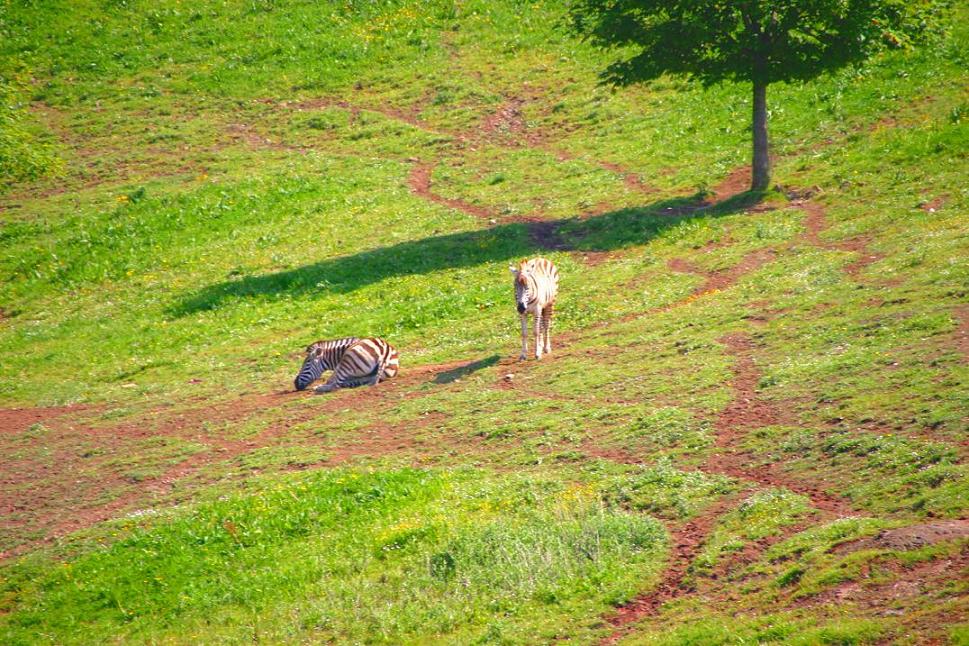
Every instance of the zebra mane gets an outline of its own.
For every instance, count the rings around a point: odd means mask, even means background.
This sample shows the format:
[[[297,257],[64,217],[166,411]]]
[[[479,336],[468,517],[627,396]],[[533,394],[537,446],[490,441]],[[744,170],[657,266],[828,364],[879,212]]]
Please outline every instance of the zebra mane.
[[[307,352],[316,347],[319,347],[325,350],[340,347],[346,347],[360,340],[358,337],[343,337],[345,338],[333,339],[322,339],[314,342],[307,346]]]

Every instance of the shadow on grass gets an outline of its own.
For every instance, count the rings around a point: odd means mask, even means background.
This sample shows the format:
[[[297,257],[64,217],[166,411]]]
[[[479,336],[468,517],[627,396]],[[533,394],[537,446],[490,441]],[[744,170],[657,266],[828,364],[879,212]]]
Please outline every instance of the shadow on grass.
[[[475,266],[485,263],[510,260],[553,249],[584,251],[608,251],[644,243],[686,220],[723,216],[744,210],[762,200],[762,194],[742,193],[715,204],[704,203],[700,196],[662,200],[646,206],[617,210],[586,218],[571,218],[537,222],[519,222],[496,225],[486,229],[436,236],[329,259],[290,270],[217,283],[204,288],[172,308],[171,315],[182,316],[214,309],[233,299],[264,298],[284,294],[291,296],[312,292],[346,293],[391,277],[424,274],[445,269]]]
[[[435,384],[448,384],[484,368],[497,364],[500,359],[500,355],[494,353],[494,355],[475,361],[469,363],[450,370],[438,373],[433,380]]]

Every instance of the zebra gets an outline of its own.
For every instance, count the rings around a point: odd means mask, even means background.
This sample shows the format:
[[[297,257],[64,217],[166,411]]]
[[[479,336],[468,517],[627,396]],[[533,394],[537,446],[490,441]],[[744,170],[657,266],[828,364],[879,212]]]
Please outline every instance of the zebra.
[[[522,348],[520,360],[525,360],[527,355],[528,314],[532,313],[535,317],[536,359],[541,359],[543,353],[551,353],[550,325],[558,289],[558,272],[552,261],[539,257],[528,260],[522,260],[517,269],[513,266],[508,267],[514,277],[515,295],[517,308],[521,321],[521,332]]]
[[[366,338],[349,337],[341,339],[317,341],[306,348],[306,357],[294,383],[296,390],[301,391],[318,379],[327,370],[334,371],[328,381],[314,389],[315,393],[325,393],[343,387],[354,387],[364,385],[374,385],[380,381],[396,376],[399,369],[399,356],[397,350],[387,342],[379,338]]]

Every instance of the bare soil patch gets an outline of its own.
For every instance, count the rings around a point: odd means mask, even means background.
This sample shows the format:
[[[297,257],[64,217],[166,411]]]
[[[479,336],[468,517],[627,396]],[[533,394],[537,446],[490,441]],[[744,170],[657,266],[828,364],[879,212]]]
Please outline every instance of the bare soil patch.
[[[712,190],[712,192],[716,200],[721,201],[732,196],[745,192],[750,188],[751,182],[751,169],[749,165],[744,165],[736,168],[731,171],[726,178],[716,185]]]
[[[432,189],[431,177],[433,172],[434,164],[418,163],[412,168],[408,181],[409,188],[416,195],[426,200],[452,208],[477,218],[487,220],[491,225],[500,222],[521,222],[527,225],[530,239],[539,249],[552,250],[571,250],[572,248],[559,234],[560,222],[534,217],[526,217],[506,218],[492,212],[485,207],[473,204],[457,198],[448,198],[435,193]]]
[[[770,248],[754,250],[745,255],[739,263],[727,269],[713,272],[707,272],[686,259],[674,258],[668,262],[668,267],[673,271],[684,273],[694,273],[705,277],[705,282],[695,289],[692,295],[695,298],[710,293],[721,291],[735,284],[744,276],[758,269],[776,258],[777,252]]]
[[[33,424],[42,423],[67,414],[84,412],[96,410],[94,406],[82,404],[75,404],[66,406],[26,408],[0,408],[0,432],[19,433],[25,431]]]
[[[928,213],[933,213],[943,207],[946,201],[946,196],[938,196],[921,204],[919,208]]]
[[[516,96],[508,99],[492,114],[486,117],[481,126],[480,133],[488,140],[497,138],[508,139],[507,144],[515,147],[523,145],[537,145],[541,143],[537,133],[527,131],[527,125],[523,116],[522,109],[526,102],[524,98]]]
[[[933,545],[940,542],[962,538],[969,537],[969,519],[957,519],[917,524],[893,529],[883,530],[873,537],[850,542],[839,545],[834,551],[838,553],[854,552],[863,549],[886,549],[902,551],[913,550]]]
[[[898,637],[919,635],[919,644],[931,645],[952,643],[947,637],[946,627],[966,621],[967,609],[966,603],[951,603],[961,596],[959,585],[969,573],[969,546],[964,546],[958,553],[907,565],[888,559],[879,559],[864,566],[857,579],[845,582],[811,597],[796,600],[792,605],[799,608],[811,608],[829,606],[841,609],[848,607],[867,616],[898,618],[898,626],[877,643],[886,645],[897,643]]]
[[[868,247],[872,239],[872,236],[861,236],[837,242],[828,242],[821,239],[821,235],[829,226],[825,210],[823,206],[807,198],[803,198],[791,203],[805,212],[805,230],[803,237],[809,244],[822,249],[855,253],[858,257],[843,266],[843,270],[849,277],[858,282],[863,282],[862,272],[870,265],[884,258],[884,254],[870,251]],[[897,279],[877,281],[881,285],[890,285],[898,283]]]
[[[718,433],[717,446],[727,446],[733,443],[738,429],[748,429],[778,424],[781,415],[771,404],[759,398],[756,391],[761,374],[751,356],[753,344],[749,336],[741,334],[727,335],[721,339],[735,360],[733,369],[734,375],[731,385],[734,392],[733,401],[724,409],[716,420],[715,427]]]
[[[355,121],[363,111],[379,114],[389,119],[399,121],[434,135],[449,136],[453,135],[441,132],[432,128],[419,117],[421,109],[419,105],[413,106],[409,109],[402,109],[384,104],[374,106],[352,103],[346,100],[329,97],[321,97],[300,101],[277,101],[269,99],[258,100],[258,102],[280,109],[301,111],[337,108],[351,113],[351,121]]]

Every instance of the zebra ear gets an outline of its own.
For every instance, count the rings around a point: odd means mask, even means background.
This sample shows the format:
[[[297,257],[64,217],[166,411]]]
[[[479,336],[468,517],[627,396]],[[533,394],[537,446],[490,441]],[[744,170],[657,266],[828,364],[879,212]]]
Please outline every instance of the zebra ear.
[[[519,272],[514,266],[510,265],[509,266],[509,270],[513,275],[518,276]]]

